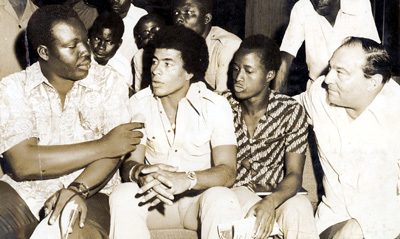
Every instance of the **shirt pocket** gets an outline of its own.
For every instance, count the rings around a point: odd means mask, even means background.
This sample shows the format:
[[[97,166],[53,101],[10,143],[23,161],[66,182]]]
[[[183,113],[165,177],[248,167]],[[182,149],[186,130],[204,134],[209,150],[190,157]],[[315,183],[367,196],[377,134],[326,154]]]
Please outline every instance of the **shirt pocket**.
[[[211,153],[211,143],[209,134],[189,134],[191,135],[187,135],[185,142],[184,147],[183,147],[187,154],[194,156],[199,156],[209,154]]]

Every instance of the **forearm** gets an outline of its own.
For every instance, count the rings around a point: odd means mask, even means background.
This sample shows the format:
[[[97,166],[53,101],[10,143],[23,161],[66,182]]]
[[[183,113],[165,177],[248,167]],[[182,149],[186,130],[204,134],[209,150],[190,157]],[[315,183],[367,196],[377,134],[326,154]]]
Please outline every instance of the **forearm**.
[[[288,79],[289,74],[291,65],[294,58],[295,57],[290,54],[285,52],[281,52],[282,56],[282,62],[280,67],[275,78],[274,84],[273,87],[274,90],[283,93],[287,93],[287,89]]]
[[[73,181],[75,182],[84,184],[88,189],[88,197],[89,197],[95,194],[103,188],[114,175],[117,170],[122,162],[119,158],[106,158],[95,161],[87,166],[83,172]]]
[[[235,180],[236,176],[236,168],[234,168],[228,165],[222,164],[220,165],[219,165],[203,171],[196,171],[197,179],[197,184],[192,188],[198,190],[205,189],[216,186],[221,186],[228,187],[232,186]]]
[[[285,176],[285,177],[278,185],[274,192],[266,197],[262,200],[268,200],[273,202],[275,208],[279,207],[282,204],[287,200],[292,197],[296,195],[299,190],[301,189],[302,183],[302,174],[290,173]]]
[[[92,141],[71,145],[40,146],[35,138],[30,138],[13,147],[12,150],[8,150],[5,154],[5,156],[10,163],[13,172],[16,177],[22,180],[33,180],[53,178],[67,174],[82,168],[95,161],[102,158],[105,158],[107,154],[105,150],[105,147],[100,140]]]

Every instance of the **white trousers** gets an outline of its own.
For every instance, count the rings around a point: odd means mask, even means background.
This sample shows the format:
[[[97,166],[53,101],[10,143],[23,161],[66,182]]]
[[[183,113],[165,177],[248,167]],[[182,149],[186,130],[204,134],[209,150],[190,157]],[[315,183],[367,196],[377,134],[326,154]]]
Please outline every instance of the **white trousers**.
[[[201,238],[214,239],[218,239],[217,224],[232,222],[241,219],[241,211],[239,202],[233,191],[224,187],[214,187],[202,192],[190,191],[186,192],[182,197],[176,197],[172,206],[159,204],[156,208],[149,208],[148,204],[141,205],[140,201],[142,197],[137,197],[137,193],[139,188],[136,183],[123,183],[116,187],[110,197],[111,222],[110,229],[110,239],[150,239],[150,234],[149,229],[172,229],[183,228],[193,230],[198,230],[199,224],[201,225]]]
[[[276,221],[279,227],[281,234],[286,239],[317,239],[319,238],[316,227],[315,219],[313,215],[313,210],[310,201],[303,195],[296,195],[285,202],[276,209],[275,213]],[[243,186],[232,189],[236,195],[242,208],[242,217],[244,217],[252,206],[262,199],[246,187]]]

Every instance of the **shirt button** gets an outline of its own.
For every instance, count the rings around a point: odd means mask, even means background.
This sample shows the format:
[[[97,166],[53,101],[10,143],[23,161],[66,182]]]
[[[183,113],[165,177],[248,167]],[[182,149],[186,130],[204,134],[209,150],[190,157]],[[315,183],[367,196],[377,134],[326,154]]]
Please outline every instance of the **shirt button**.
[[[17,26],[20,28],[22,28],[22,26],[20,25]]]
[[[160,111],[160,114],[162,114],[162,111]]]
[[[168,133],[172,132],[170,131],[172,130],[168,130]]]
[[[153,135],[152,139],[156,139],[155,138]]]
[[[177,148],[176,150],[175,148],[175,152],[178,152]]]

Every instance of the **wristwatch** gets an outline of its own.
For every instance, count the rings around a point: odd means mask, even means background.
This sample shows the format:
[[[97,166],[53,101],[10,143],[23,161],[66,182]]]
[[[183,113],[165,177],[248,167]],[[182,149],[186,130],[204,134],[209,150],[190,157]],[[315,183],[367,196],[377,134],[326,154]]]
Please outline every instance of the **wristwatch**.
[[[86,199],[88,197],[89,193],[89,189],[85,184],[76,182],[72,182],[68,187],[73,187],[77,189],[78,194],[79,194]]]
[[[190,182],[190,186],[189,186],[188,190],[191,190],[197,183],[197,176],[195,172],[193,171],[190,171],[186,172],[186,175]]]

